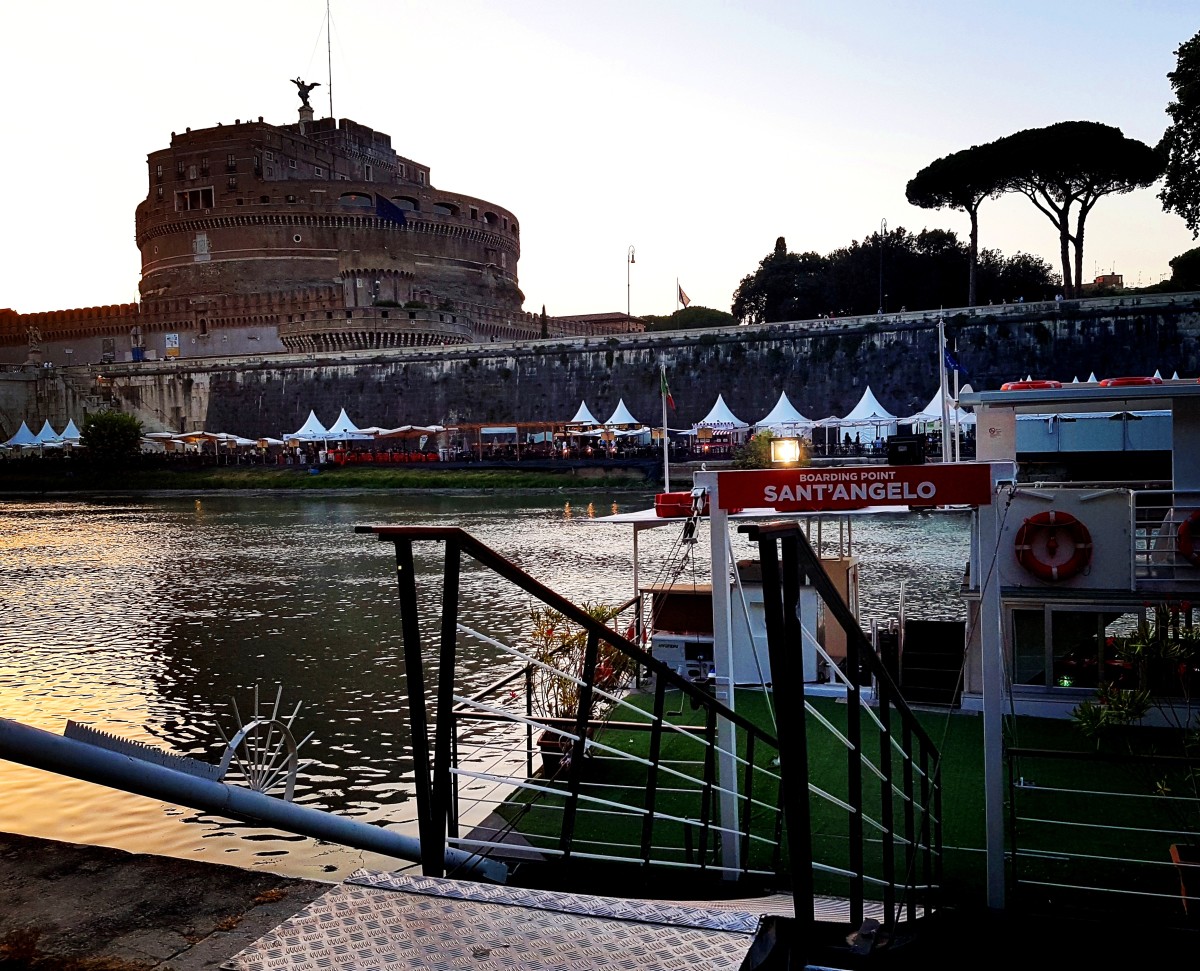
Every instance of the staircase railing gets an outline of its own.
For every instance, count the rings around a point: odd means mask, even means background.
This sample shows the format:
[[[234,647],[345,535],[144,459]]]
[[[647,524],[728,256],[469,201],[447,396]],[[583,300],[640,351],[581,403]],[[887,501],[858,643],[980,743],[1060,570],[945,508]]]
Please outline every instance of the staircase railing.
[[[800,532],[769,526],[750,530],[762,552],[769,643],[775,682],[804,696],[795,605],[802,576],[807,576],[849,635],[851,670],[867,670],[881,687],[879,714],[864,705],[853,678],[847,709],[876,724],[881,755],[873,760],[864,753],[860,717],[848,717],[845,733],[849,785],[843,798],[812,782],[807,766],[805,711],[830,724],[810,703],[780,705],[779,737],[664,664],[612,626],[567,600],[461,529],[446,527],[358,527],[395,547],[423,871],[444,876],[446,845],[548,871],[555,881],[595,887],[594,874],[627,864],[640,869],[636,884],[645,888],[655,872],[681,873],[794,890],[795,915],[802,927],[834,924],[838,940],[873,916],[890,929],[931,912],[942,867],[938,751],[901,699]],[[492,572],[581,632],[582,668],[578,673],[554,669],[534,656],[521,638],[511,644],[459,623],[464,557]],[[836,841],[843,857],[814,856],[809,800],[835,806],[848,817],[848,839]],[[578,709],[567,717],[551,717],[534,706],[533,680],[546,676],[573,680],[579,692]],[[415,575],[413,544],[430,541],[444,544],[439,617],[431,606],[436,600]],[[493,651],[489,665],[506,656],[517,663],[482,690],[462,689],[463,651]],[[606,652],[617,652],[637,665],[648,691],[626,694],[598,674]],[[535,769],[536,734],[563,739],[559,768]],[[814,902],[815,892],[830,892],[831,880],[848,891],[838,910]],[[436,652],[425,647],[422,628],[439,629]],[[728,725],[736,729],[734,751],[720,748]],[[738,694],[737,707],[750,711],[752,699]],[[877,784],[864,786],[864,765]]]

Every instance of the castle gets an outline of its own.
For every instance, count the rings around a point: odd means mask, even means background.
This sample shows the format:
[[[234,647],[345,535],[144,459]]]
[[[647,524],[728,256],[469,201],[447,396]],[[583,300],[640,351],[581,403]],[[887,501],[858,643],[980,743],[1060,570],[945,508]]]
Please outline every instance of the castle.
[[[642,323],[619,312],[562,319],[524,312],[517,274],[521,230],[513,212],[485,200],[433,187],[429,166],[397,154],[388,135],[346,119],[315,119],[303,91],[298,123],[278,127],[259,119],[172,134],[170,147],[148,155],[148,196],[136,209],[136,239],[141,255],[140,303],[26,314],[0,309],[0,364],[51,363],[60,365],[181,358],[238,357],[287,352],[318,353],[638,332]]]

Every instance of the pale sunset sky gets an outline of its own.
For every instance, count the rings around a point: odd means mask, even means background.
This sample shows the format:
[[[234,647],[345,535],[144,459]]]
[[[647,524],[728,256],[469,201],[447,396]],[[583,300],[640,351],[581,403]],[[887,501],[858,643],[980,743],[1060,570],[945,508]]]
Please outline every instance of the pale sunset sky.
[[[1165,130],[1175,49],[1200,29],[1200,7],[1192,0],[1117,2],[863,0],[853,3],[692,0],[435,0],[335,0],[332,5],[333,113],[390,134],[397,152],[429,166],[434,187],[484,198],[514,211],[521,225],[522,253],[518,271],[528,310],[560,315],[625,310],[627,273],[633,314],[673,312],[676,277],[695,303],[728,311],[735,286],[784,235],[791,250],[826,252],[888,228],[969,230],[964,214],[915,209],[905,201],[905,183],[938,156],[1019,131],[1067,120],[1101,121],[1153,145]],[[259,117],[276,124],[294,123],[299,102],[291,77],[322,82],[310,98],[319,118],[329,114],[324,0],[217,0],[189,6],[145,0],[48,0],[4,8],[0,82],[7,102],[0,202],[1,305],[24,313],[136,301],[140,258],[134,242],[134,208],[148,193],[146,155],[169,145],[171,132]],[[1159,281],[1173,257],[1197,244],[1178,216],[1166,215],[1152,189],[1101,200],[1087,222],[1084,278],[1115,270],[1131,286]],[[981,246],[1039,254],[1058,269],[1056,230],[1027,200],[1014,196],[981,209]]]

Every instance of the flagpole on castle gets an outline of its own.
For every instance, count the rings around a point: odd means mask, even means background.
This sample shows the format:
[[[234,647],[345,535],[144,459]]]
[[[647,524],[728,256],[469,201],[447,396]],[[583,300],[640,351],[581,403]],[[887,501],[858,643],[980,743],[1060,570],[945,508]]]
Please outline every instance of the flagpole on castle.
[[[677,277],[676,279],[676,308],[675,312],[678,313],[680,306],[680,287],[679,282]]]
[[[941,437],[942,462],[947,464],[950,460],[950,420],[948,404],[946,365],[946,353],[944,323],[943,316],[939,312],[938,325],[938,348],[937,353],[939,376],[939,396],[941,407],[942,426]]]

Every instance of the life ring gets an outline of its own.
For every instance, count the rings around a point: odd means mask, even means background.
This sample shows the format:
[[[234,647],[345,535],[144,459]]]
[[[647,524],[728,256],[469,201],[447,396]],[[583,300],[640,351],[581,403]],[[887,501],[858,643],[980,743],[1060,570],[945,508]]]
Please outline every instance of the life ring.
[[[1200,509],[1193,512],[1184,520],[1180,524],[1177,531],[1177,550],[1179,554],[1189,561],[1192,565],[1200,567],[1200,551],[1197,547],[1197,541],[1200,537]]]
[[[1040,579],[1052,582],[1062,581],[1077,575],[1090,564],[1093,548],[1090,533],[1082,522],[1068,513],[1051,510],[1033,515],[1026,519],[1016,534],[1014,546],[1018,563],[1029,572]],[[1074,546],[1069,558],[1060,563],[1052,562],[1059,547],[1057,535],[1060,530],[1065,533]],[[1043,559],[1035,553],[1034,542],[1043,533],[1047,533],[1044,547],[1050,559]]]
[[[1161,378],[1152,376],[1148,377],[1134,377],[1121,377],[1104,379],[1099,384],[1100,387],[1117,387],[1161,385],[1163,382]]]
[[[1063,386],[1061,382],[1052,380],[1028,380],[1026,381],[1016,381],[1004,383],[1001,387],[1000,391],[1029,390],[1040,390],[1059,389]]]

